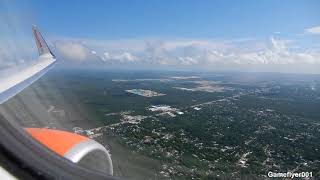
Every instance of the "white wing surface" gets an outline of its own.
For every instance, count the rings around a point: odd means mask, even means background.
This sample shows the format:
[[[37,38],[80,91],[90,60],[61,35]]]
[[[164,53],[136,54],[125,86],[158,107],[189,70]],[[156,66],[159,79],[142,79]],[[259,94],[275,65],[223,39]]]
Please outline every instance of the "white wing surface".
[[[0,76],[0,105],[6,101],[17,94],[37,80],[41,77],[50,69],[55,65],[56,61],[55,57],[49,48],[36,26],[33,26],[32,30],[36,44],[38,49],[39,55],[37,62],[30,65],[21,69],[22,68],[13,68],[6,73]]]

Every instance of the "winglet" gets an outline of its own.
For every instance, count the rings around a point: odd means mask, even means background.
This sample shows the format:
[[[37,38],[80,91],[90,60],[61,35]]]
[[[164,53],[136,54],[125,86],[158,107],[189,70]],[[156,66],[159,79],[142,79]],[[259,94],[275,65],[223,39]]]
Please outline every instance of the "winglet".
[[[44,39],[41,34],[36,25],[33,25],[32,28],[33,33],[34,37],[37,47],[38,48],[39,56],[44,55],[50,55],[54,58],[55,58],[54,54],[51,51],[49,47]]]

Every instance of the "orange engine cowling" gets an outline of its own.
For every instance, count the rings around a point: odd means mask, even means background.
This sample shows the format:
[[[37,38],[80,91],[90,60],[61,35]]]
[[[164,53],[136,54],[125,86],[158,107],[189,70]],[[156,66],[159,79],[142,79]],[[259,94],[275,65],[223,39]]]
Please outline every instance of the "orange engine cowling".
[[[79,165],[90,169],[97,170],[101,171],[110,175],[114,174],[113,173],[113,167],[111,157],[107,150],[102,145],[95,141],[86,137],[73,133],[57,130],[42,128],[25,128],[26,131],[35,139],[45,146],[61,156],[66,158],[75,163],[79,164]]]

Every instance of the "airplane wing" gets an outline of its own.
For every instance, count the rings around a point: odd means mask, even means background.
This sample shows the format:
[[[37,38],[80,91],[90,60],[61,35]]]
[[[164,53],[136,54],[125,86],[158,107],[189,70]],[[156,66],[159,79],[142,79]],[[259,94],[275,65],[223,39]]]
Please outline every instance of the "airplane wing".
[[[0,105],[6,101],[17,94],[37,80],[41,77],[50,69],[55,65],[56,59],[54,55],[49,48],[49,47],[43,38],[37,27],[33,26],[32,30],[39,54],[39,57],[36,63],[33,64],[22,69],[13,69],[1,77],[0,78]]]
[[[47,129],[45,128],[25,128],[26,132],[49,149],[61,156],[66,158],[73,162],[90,169],[94,168],[95,170],[103,172],[109,175],[113,175],[113,166],[111,156],[104,146],[93,140],[87,137],[76,134],[63,131]],[[0,105],[23,90],[41,77],[56,64],[56,58],[49,48],[49,47],[40,33],[36,26],[33,26],[32,30],[39,54],[39,58],[36,62],[21,69],[17,67],[11,69],[3,75],[0,75]]]

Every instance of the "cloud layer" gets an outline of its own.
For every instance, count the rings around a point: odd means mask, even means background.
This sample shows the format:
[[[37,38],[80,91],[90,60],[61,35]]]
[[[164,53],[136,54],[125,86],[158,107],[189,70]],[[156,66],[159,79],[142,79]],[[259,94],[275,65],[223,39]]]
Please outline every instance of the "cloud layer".
[[[307,33],[320,35],[320,26],[316,26],[314,27],[313,27],[306,29],[306,31]]]
[[[278,70],[277,66],[288,66],[298,68],[302,66],[316,66],[320,68],[320,49],[312,49],[300,48],[300,43],[294,40],[271,37],[265,40],[254,39],[218,40],[188,39],[168,39],[164,40],[156,39],[140,39],[118,40],[120,42],[104,40],[90,40],[84,39],[59,41],[55,43],[56,48],[63,58],[72,60],[87,61],[91,59],[96,59],[101,62],[121,65],[126,64],[138,64],[144,67],[148,67],[152,66],[163,67],[172,66],[182,68],[190,68],[221,69],[226,70],[230,69],[235,70],[256,67],[261,70],[269,71],[273,68]],[[111,44],[115,43],[116,48]],[[117,43],[121,42],[121,46]]]

